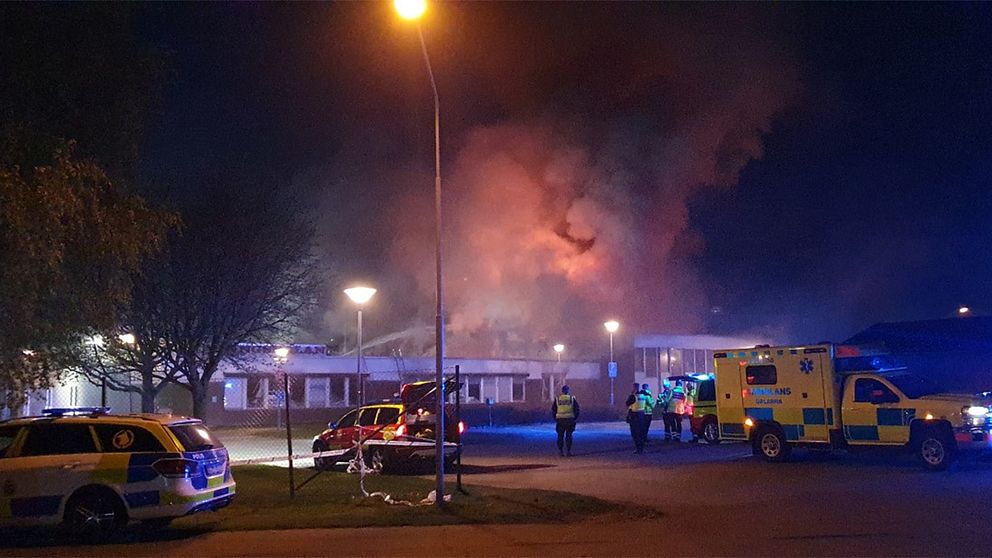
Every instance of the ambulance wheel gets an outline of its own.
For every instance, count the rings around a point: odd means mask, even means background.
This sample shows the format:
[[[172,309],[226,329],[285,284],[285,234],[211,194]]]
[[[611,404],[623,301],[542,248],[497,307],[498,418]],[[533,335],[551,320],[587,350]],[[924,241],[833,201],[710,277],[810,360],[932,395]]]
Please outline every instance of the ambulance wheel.
[[[377,473],[381,473],[387,469],[387,461],[384,450],[381,448],[372,447],[364,455],[366,466],[371,472]]]
[[[326,457],[314,457],[314,465],[316,469],[321,471],[328,470],[333,466],[333,459]],[[322,440],[318,440],[313,443],[312,449],[313,453],[318,453],[326,451],[328,449],[325,443]]]
[[[108,488],[99,486],[91,486],[79,490],[70,498],[65,507],[64,522],[72,534],[92,542],[99,542],[109,539],[119,531],[127,522],[127,513],[118,495]]]
[[[720,444],[719,427],[716,418],[712,417],[708,417],[703,421],[702,429],[703,439],[709,444]]]
[[[953,461],[955,457],[955,447],[953,439],[948,433],[946,428],[930,427],[923,431],[918,447],[918,455],[926,468],[935,471],[945,470]]]
[[[770,462],[782,462],[787,460],[791,453],[791,447],[786,440],[783,432],[779,428],[772,426],[761,427],[756,434],[753,441],[755,453],[760,455]]]

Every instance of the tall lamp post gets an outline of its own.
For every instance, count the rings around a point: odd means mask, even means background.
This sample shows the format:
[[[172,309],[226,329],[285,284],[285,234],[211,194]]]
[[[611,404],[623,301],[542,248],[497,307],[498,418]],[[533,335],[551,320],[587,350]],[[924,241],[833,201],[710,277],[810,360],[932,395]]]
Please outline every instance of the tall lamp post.
[[[561,384],[564,385],[564,378],[565,374],[561,372],[561,359],[562,353],[565,349],[565,345],[561,343],[554,344],[552,349],[556,352],[557,358],[557,373],[561,375]],[[554,399],[557,395],[557,390],[562,386],[555,386],[553,383],[551,391],[551,398]],[[553,374],[552,381],[555,379]]]
[[[443,380],[444,350],[443,298],[442,277],[442,225],[441,202],[442,198],[440,160],[440,119],[439,98],[434,75],[419,21],[426,10],[426,0],[394,0],[394,6],[401,18],[417,22],[417,31],[426,68],[430,81],[434,104],[435,181],[435,195],[436,309],[435,327],[436,331],[436,372],[435,376],[436,388],[436,407],[435,411],[436,429],[436,443],[435,454],[436,474],[435,505],[443,506],[444,484],[444,384]]]
[[[295,488],[293,462],[293,453],[290,414],[290,395],[289,378],[288,373],[285,368],[290,352],[289,347],[278,347],[273,352],[273,359],[277,365],[279,374],[282,376],[283,384],[283,397],[285,416],[287,447],[289,482],[289,490],[291,498],[295,497]]]
[[[608,367],[608,373],[610,381],[610,404],[611,406],[615,404],[615,396],[614,385],[617,372],[617,367],[614,355],[614,335],[619,327],[619,323],[615,320],[611,320],[604,323],[605,329],[609,332],[610,346],[610,361]]]
[[[356,286],[344,290],[345,294],[358,306],[357,315],[357,361],[356,370],[358,378],[359,400],[360,405],[365,405],[365,386],[364,377],[362,373],[362,354],[363,350],[362,329],[362,306],[368,302],[376,292],[376,289],[362,286]]]

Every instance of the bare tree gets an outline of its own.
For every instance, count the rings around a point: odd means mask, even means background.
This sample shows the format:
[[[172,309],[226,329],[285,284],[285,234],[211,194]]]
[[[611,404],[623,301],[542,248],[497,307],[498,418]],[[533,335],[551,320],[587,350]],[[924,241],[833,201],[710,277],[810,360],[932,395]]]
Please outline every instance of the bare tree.
[[[225,189],[210,194],[204,202],[184,216],[184,232],[174,235],[160,258],[148,265],[136,283],[130,303],[120,312],[119,331],[135,335],[134,345],[112,341],[93,353],[86,366],[87,377],[105,379],[111,389],[142,393],[143,410],[152,411],[155,397],[166,383],[175,383],[191,392],[194,415],[202,417],[210,381],[223,361],[240,359],[239,344],[251,342],[273,342],[289,337],[314,305],[320,282],[313,242],[313,226],[303,207],[294,197],[276,192],[235,192]],[[140,386],[119,380],[132,372],[142,378]]]

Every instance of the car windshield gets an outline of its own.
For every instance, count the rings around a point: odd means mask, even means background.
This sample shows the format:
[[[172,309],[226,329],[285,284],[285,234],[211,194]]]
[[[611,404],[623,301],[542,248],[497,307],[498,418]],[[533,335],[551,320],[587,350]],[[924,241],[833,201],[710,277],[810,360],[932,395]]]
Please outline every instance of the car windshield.
[[[224,447],[207,429],[203,424],[185,424],[170,426],[169,429],[178,439],[186,451],[198,451],[221,448]]]
[[[910,374],[896,374],[898,375],[884,376],[892,383],[904,394],[911,399],[916,399],[923,396],[940,393],[943,391],[939,385],[925,378]]]

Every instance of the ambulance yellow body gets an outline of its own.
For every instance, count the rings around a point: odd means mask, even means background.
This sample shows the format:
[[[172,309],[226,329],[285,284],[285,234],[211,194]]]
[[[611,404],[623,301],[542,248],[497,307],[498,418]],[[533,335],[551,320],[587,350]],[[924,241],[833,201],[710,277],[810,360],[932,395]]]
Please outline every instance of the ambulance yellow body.
[[[841,372],[837,370],[836,346],[828,343],[808,346],[758,347],[715,352],[718,415],[721,439],[751,442],[754,453],[772,461],[786,461],[793,446],[845,447],[850,446],[889,446],[909,449],[918,455],[929,469],[945,469],[953,460],[960,448],[977,446],[988,447],[990,424],[989,409],[972,396],[942,393],[939,387],[902,370]]]

